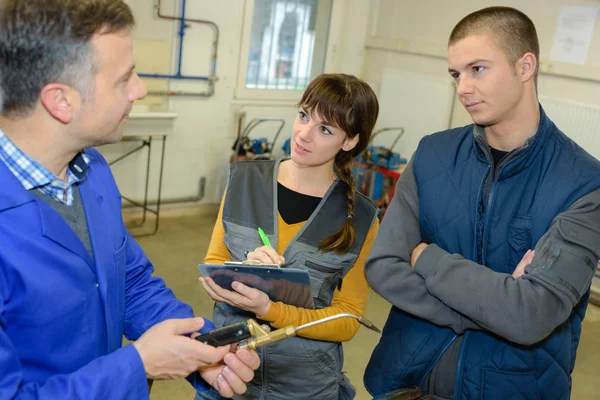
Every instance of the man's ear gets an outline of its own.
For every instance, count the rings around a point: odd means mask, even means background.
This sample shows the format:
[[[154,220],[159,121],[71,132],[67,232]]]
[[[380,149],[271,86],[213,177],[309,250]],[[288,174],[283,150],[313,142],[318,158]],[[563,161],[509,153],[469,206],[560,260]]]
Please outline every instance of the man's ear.
[[[523,55],[517,62],[517,71],[520,75],[523,83],[528,81],[534,77],[537,66],[537,60],[534,54],[530,52]]]
[[[81,106],[81,97],[78,91],[69,86],[58,83],[50,83],[42,88],[40,95],[40,102],[49,114],[55,119],[65,124],[70,123]]]
[[[342,150],[343,150],[347,152],[352,150],[358,144],[360,137],[359,133],[358,135],[357,133],[354,137],[350,138],[346,138],[342,146]]]

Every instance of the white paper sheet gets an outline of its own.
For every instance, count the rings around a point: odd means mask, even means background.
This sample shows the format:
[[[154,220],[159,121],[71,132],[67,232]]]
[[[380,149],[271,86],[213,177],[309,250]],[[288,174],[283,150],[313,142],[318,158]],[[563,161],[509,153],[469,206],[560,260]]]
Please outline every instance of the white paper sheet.
[[[589,50],[593,35],[599,8],[595,7],[565,6],[561,6],[560,12],[553,44],[551,52],[551,59],[554,61],[582,65],[586,64]]]

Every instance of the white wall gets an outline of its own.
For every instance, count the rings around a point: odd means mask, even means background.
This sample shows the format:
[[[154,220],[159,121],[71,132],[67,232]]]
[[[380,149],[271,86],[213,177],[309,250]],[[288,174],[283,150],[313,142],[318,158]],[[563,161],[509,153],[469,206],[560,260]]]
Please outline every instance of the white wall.
[[[198,193],[200,177],[206,177],[206,195],[203,203],[217,203],[221,198],[231,146],[237,133],[237,117],[240,112],[246,112],[245,124],[254,116],[273,116],[286,118],[287,122],[276,147],[282,146],[284,140],[291,135],[291,127],[296,114],[295,102],[299,100],[301,93],[292,101],[258,101],[239,100],[234,97],[238,79],[245,79],[245,71],[239,71],[242,28],[244,21],[244,0],[187,0],[187,17],[196,19],[211,20],[220,27],[217,72],[218,78],[214,96],[206,98],[174,97],[158,106],[152,106],[151,110],[173,111],[178,114],[172,133],[167,139],[162,198],[167,199],[194,196]],[[329,39],[326,67],[327,72],[346,72],[359,75],[363,63],[362,59],[367,26],[368,2],[360,0],[335,0],[332,15],[332,32]],[[157,19],[153,0],[127,0],[135,14],[138,23],[133,38],[144,41],[151,40],[169,43],[172,53],[164,55],[171,58],[171,73],[175,73],[178,23]],[[212,31],[208,26],[194,24],[186,32],[184,51],[183,73],[189,75],[208,75],[209,65]],[[124,195],[137,199],[143,198],[143,190],[146,153],[141,153],[112,167],[120,188]],[[134,143],[120,143],[100,148],[108,160],[114,159],[125,151],[134,147]],[[153,153],[154,158],[150,180],[150,199],[155,198],[160,146],[156,146]],[[170,90],[203,91],[207,84],[183,81],[170,82]],[[163,14],[180,15],[179,0],[163,0],[162,9]],[[274,135],[273,128],[255,134]]]
[[[600,106],[600,19],[597,23],[586,66],[577,66],[550,62],[549,58],[560,8],[561,5],[600,6],[600,0],[531,0],[527,2],[517,1],[465,0],[450,2],[435,0],[410,1],[406,0],[371,0],[370,22],[367,37],[362,76],[379,92],[384,69],[388,68],[428,75],[432,77],[447,77],[446,48],[448,37],[453,27],[461,18],[474,11],[488,6],[503,5],[518,8],[527,14],[535,23],[540,41],[541,51],[541,74],[539,80],[539,95],[548,97],[571,100]],[[456,102],[452,117],[452,126],[459,126],[471,123],[470,119],[460,103]],[[556,72],[568,74],[572,77],[552,74]],[[422,103],[414,107],[427,107]]]
[[[560,5],[600,5],[599,0],[533,0],[523,4],[515,0],[496,3],[489,0],[464,0],[460,2],[448,2],[437,0],[333,0],[332,29],[328,41],[325,71],[351,73],[368,81],[379,94],[384,69],[389,68],[449,79],[445,57],[447,37],[455,23],[467,14],[482,7],[501,4],[520,8],[532,18],[537,27],[540,39],[542,73],[539,80],[539,95],[600,105],[600,21],[598,21],[587,65],[578,67],[548,62]],[[209,98],[172,97],[151,109],[176,112],[178,116],[167,142],[164,171],[163,200],[198,195],[200,178],[206,177],[206,196],[203,202],[214,203],[219,201],[224,185],[226,169],[237,127],[239,113],[246,113],[244,125],[253,117],[262,116],[284,117],[287,122],[278,142],[278,148],[289,135],[296,111],[294,104],[301,94],[289,101],[258,100],[252,101],[235,98],[238,80],[244,80],[245,72],[240,70],[245,0],[187,0],[187,17],[214,21],[220,29],[215,95]],[[127,0],[136,15],[137,25],[134,35],[137,42],[157,41],[156,52],[169,61],[171,74],[176,70],[178,22],[158,20],[152,0]],[[209,73],[212,30],[209,26],[193,24],[186,32],[183,73],[190,75],[205,75]],[[138,199],[142,199],[146,158],[143,152],[112,167],[123,194]],[[160,148],[157,144],[154,149],[150,181],[150,198],[155,198]],[[207,84],[187,81],[171,81],[168,87],[173,90],[204,91]],[[101,149],[109,160],[134,147],[135,143],[121,143]],[[452,116],[452,126],[470,123],[469,117],[457,101]],[[162,10],[165,14],[180,15],[180,0],[163,0]],[[596,81],[545,73],[561,70],[576,76],[596,76]],[[257,130],[254,135],[271,136],[276,132],[266,124],[264,129]],[[411,156],[400,149],[403,157]],[[153,85],[162,83],[146,80]]]

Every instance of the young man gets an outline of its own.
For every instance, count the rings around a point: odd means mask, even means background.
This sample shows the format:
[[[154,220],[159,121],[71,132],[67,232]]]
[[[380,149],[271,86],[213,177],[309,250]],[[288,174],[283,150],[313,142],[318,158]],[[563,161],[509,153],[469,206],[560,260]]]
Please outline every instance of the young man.
[[[172,379],[189,376],[197,387],[210,384],[227,397],[244,391],[259,363],[256,353],[244,351],[232,355],[227,347],[212,348],[186,336],[202,328],[204,320],[194,318],[190,307],[178,301],[160,278],[152,277],[153,268],[141,249],[127,231],[121,217],[121,199],[108,165],[99,153],[90,147],[120,140],[133,102],[147,94],[135,71],[131,31],[134,21],[130,8],[121,0],[3,0],[0,7],[0,231],[0,399],[148,399],[147,379]],[[121,348],[123,334],[135,343]]]
[[[393,304],[381,341],[374,351],[364,376],[367,389],[375,395],[414,385],[439,399],[568,399],[582,321],[587,305],[590,285],[600,252],[600,163],[563,134],[545,114],[536,97],[539,51],[537,35],[532,20],[516,9],[500,7],[479,10],[460,21],[451,34],[448,49],[449,72],[455,78],[458,96],[475,124],[424,137],[398,184],[396,195],[384,219],[365,269],[371,287]]]

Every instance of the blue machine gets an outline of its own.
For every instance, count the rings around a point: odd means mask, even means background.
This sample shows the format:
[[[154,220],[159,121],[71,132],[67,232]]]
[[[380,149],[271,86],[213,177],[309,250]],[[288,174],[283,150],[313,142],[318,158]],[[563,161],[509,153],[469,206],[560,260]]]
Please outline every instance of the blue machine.
[[[353,174],[358,191],[364,194],[374,201],[384,212],[389,200],[393,194],[395,184],[400,174],[397,170],[399,169],[401,165],[407,163],[407,159],[392,150],[400,137],[404,133],[404,128],[385,128],[373,133],[372,139],[378,134],[387,131],[399,131],[399,133],[390,147],[369,145],[363,153],[356,157],[353,167]],[[281,148],[287,157],[291,154],[291,138],[288,138]]]
[[[399,153],[395,153],[388,149],[382,146],[369,146],[366,151],[359,156],[353,168],[353,173],[356,178],[357,189],[377,203],[384,198],[386,193],[393,189],[392,187],[395,183],[395,171],[399,169],[401,164],[407,163],[406,158],[401,158]]]
[[[249,153],[254,156],[258,156],[267,154],[271,152],[271,149],[268,140],[264,137],[251,139],[247,137],[244,137],[240,140],[236,140],[233,146],[232,145],[232,150],[237,150],[237,155],[245,155]]]
[[[238,161],[238,157],[245,157],[241,159],[269,159],[273,157],[272,153],[276,141],[285,124],[285,120],[283,118],[275,117],[259,117],[251,120],[242,133],[239,138],[236,139],[232,147],[234,153],[230,161],[231,162]],[[279,126],[272,142],[269,142],[266,137],[251,138],[249,133],[259,125],[265,122],[274,122],[279,124]]]
[[[285,155],[286,156],[290,156],[291,154],[291,138],[288,138],[284,143],[282,147],[281,148]]]
[[[368,146],[367,150],[363,153],[362,158],[363,156],[365,160],[361,162],[368,162],[373,164],[384,168],[390,170],[395,170],[399,169],[400,165],[408,162],[405,158],[401,158],[399,153],[394,153],[393,151],[382,146]]]
[[[382,146],[369,146],[364,153],[357,157],[356,161],[359,163],[368,163],[380,166],[390,170],[397,170],[401,164],[407,163],[406,158],[401,158],[399,153],[395,153],[388,149]],[[281,148],[285,155],[288,156],[291,154],[291,138],[288,138]]]
[[[267,138],[263,137],[260,138],[252,139],[249,144],[249,149],[247,150],[255,155],[261,155],[272,152],[270,150],[269,142],[268,144]]]
[[[400,137],[404,132],[404,128],[384,128],[372,134],[371,141],[377,135],[382,132],[394,130],[399,132],[395,140],[389,148],[382,146],[369,145],[365,151],[356,158],[353,168],[353,175],[355,179],[358,191],[369,197],[380,207],[381,211],[380,216],[382,216],[390,200],[393,195],[396,182],[401,174],[397,171],[401,165],[407,163],[407,159],[401,157],[399,153],[394,152],[393,149]]]

